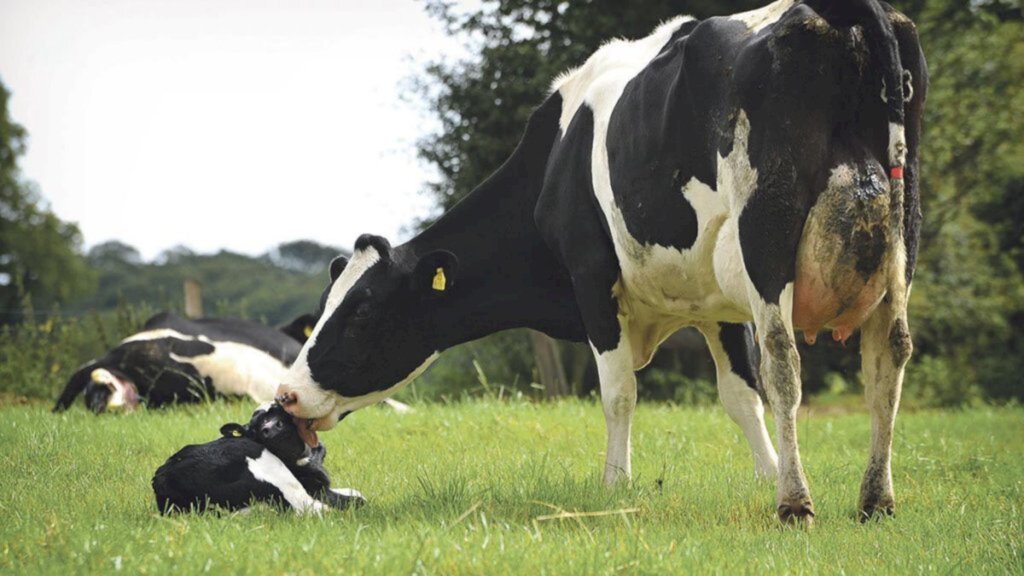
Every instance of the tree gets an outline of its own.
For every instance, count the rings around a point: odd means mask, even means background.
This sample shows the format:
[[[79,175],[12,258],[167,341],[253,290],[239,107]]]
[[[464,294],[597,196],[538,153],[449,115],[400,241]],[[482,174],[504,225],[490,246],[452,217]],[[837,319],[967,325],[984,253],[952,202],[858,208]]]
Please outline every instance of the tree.
[[[25,130],[10,117],[8,106],[10,93],[0,81],[0,324],[16,322],[22,318],[26,301],[37,307],[48,307],[87,292],[93,287],[94,276],[81,255],[82,237],[76,225],[61,221],[43,202],[35,187],[22,179],[18,165],[18,157],[25,153],[27,135]]]
[[[87,254],[87,259],[92,266],[100,268],[109,268],[126,265],[132,266],[136,266],[142,263],[141,255],[137,249],[123,242],[115,240],[111,240],[96,245],[89,250]]]
[[[910,310],[920,371],[908,370],[908,386],[912,392],[930,396],[943,403],[956,403],[976,387],[993,397],[1024,397],[1024,193],[1024,45],[1024,14],[1018,1],[962,3],[951,0],[908,2],[907,11],[916,19],[931,73],[931,86],[927,103],[922,157],[923,169],[922,201],[924,214],[919,265]]]
[[[309,274],[316,274],[326,271],[331,261],[336,257],[344,253],[340,248],[320,244],[310,240],[300,240],[280,244],[268,254],[270,259],[275,265],[286,269]]]

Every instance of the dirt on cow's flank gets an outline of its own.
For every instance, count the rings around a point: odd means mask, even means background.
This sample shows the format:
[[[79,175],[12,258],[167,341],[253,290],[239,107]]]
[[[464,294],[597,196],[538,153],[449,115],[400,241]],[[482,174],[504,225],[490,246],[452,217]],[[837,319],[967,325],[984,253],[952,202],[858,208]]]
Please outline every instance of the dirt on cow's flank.
[[[320,435],[328,450],[326,465],[337,485],[359,488],[370,501],[365,508],[307,518],[263,508],[246,515],[159,516],[149,483],[155,469],[182,445],[212,440],[223,422],[247,420],[253,406],[237,402],[97,418],[78,407],[56,416],[43,406],[3,406],[0,416],[0,573],[175,573],[422,574],[780,573],[1024,573],[1024,409],[1014,408],[910,413],[900,416],[894,450],[897,517],[862,525],[855,519],[855,506],[869,442],[870,423],[867,414],[803,415],[799,423],[800,442],[818,517],[811,531],[781,527],[774,518],[774,485],[754,481],[752,461],[741,433],[721,409],[693,409],[641,403],[634,422],[634,485],[607,489],[599,481],[604,449],[604,426],[600,405],[588,400],[546,404],[489,400],[447,405],[424,405],[405,415],[374,407],[349,416],[336,430]]]

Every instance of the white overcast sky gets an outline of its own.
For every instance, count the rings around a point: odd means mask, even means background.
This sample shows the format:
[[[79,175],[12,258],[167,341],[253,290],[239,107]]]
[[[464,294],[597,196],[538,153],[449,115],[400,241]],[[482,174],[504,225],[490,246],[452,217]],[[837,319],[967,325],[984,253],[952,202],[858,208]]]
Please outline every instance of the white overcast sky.
[[[24,176],[34,181],[59,218],[79,223],[87,247],[115,238],[137,247],[146,260],[179,243],[203,253],[224,249],[257,255],[284,241],[306,239],[348,248],[363,231],[386,235],[395,243],[409,237],[402,228],[431,212],[431,201],[420,192],[432,173],[415,157],[414,142],[433,126],[422,110],[401,100],[403,80],[420,70],[425,60],[462,53],[414,0],[0,0],[0,77],[12,93],[10,113],[29,133],[29,149],[20,162]]]

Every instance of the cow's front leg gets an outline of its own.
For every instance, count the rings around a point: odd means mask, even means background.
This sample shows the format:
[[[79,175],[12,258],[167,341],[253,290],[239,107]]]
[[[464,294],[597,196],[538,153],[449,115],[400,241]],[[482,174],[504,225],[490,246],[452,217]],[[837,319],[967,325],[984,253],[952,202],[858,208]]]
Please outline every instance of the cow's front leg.
[[[796,347],[792,325],[793,287],[790,283],[780,294],[778,304],[757,301],[753,307],[762,355],[761,375],[776,421],[779,456],[779,474],[777,486],[777,512],[781,521],[805,520],[808,524],[814,515],[812,502],[799,455],[796,420],[801,397],[800,358]]]
[[[631,476],[631,423],[636,402],[637,390],[632,351],[624,325],[621,330],[619,344],[613,349],[602,352],[592,345],[596,360],[600,383],[602,403],[607,427],[607,447],[604,480],[607,485],[623,480],[628,481]]]
[[[755,346],[751,326],[747,324],[727,324],[723,323],[700,326],[716,365],[719,397],[727,413],[742,430],[752,451],[756,477],[760,479],[776,479],[778,470],[778,459],[764,422],[764,408],[760,397],[757,392],[756,365],[753,354]]]
[[[862,327],[861,340],[862,365],[866,401],[872,417],[872,431],[869,461],[861,486],[859,506],[862,521],[870,518],[877,513],[892,515],[894,508],[894,498],[891,469],[891,448],[894,425],[899,403],[905,366],[912,352],[912,343],[907,323],[905,291],[897,288],[892,290]]]

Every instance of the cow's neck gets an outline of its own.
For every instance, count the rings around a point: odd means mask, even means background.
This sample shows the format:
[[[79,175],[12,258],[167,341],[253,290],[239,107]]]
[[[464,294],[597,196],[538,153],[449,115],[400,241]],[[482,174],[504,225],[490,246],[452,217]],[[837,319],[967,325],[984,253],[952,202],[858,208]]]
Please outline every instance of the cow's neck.
[[[433,330],[439,340],[439,350],[502,330],[520,327],[534,328],[566,338],[578,339],[579,315],[576,311],[569,278],[543,241],[535,224],[534,213],[542,184],[547,158],[557,133],[560,101],[551,97],[531,118],[522,141],[508,162],[433,225],[404,246],[418,257],[438,249],[450,250],[457,256],[459,264],[452,291],[431,301]]]

